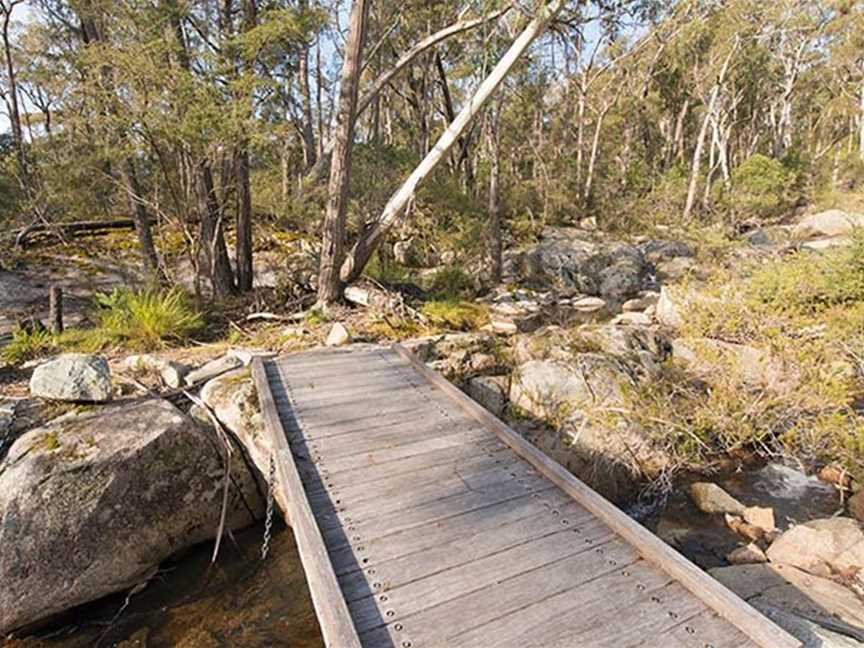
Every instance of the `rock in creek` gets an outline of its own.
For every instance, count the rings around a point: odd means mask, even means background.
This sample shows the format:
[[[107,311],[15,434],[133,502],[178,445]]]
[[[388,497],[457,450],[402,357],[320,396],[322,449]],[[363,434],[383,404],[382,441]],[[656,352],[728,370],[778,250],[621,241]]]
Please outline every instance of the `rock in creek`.
[[[111,400],[113,393],[113,387],[110,369],[105,358],[101,356],[88,354],[65,354],[37,366],[32,375],[30,383],[31,395],[51,400],[78,402],[103,402]]]
[[[18,438],[0,468],[0,635],[76,606],[137,584],[164,559],[185,548],[213,537],[218,529],[222,502],[223,454],[214,435],[165,400],[147,400],[61,417]],[[263,504],[253,475],[238,458],[232,465],[232,486],[227,508],[226,529],[242,528],[261,515]]]
[[[255,386],[252,380],[251,372],[248,368],[231,372],[208,382],[201,390],[201,399],[212,410],[218,421],[234,434],[262,476],[269,476],[270,460],[274,450],[268,435],[264,433],[264,426]],[[277,488],[273,493],[283,513],[287,511],[287,503],[282,498],[282,491]],[[274,475],[274,480],[278,482],[278,475]]]
[[[838,517],[826,519],[815,520],[793,527],[778,538],[768,550],[767,555],[772,562],[792,565],[817,576],[827,576],[837,574],[852,578],[860,579],[859,573],[864,567],[864,533],[860,524],[854,519]]]
[[[693,501],[699,509],[703,512],[711,514],[723,514],[742,515],[745,510],[745,506],[716,484],[704,482],[693,483],[690,487],[690,494]]]
[[[469,380],[465,388],[467,394],[496,416],[501,416],[506,408],[510,380],[509,376],[479,376]]]

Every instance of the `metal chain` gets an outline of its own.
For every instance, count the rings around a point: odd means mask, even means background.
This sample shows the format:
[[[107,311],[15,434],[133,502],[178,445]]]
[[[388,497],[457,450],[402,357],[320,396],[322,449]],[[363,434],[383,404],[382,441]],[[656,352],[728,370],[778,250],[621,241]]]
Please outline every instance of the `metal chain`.
[[[269,463],[268,487],[267,492],[264,537],[261,552],[261,560],[265,561],[269,553],[272,534],[272,529],[274,510],[274,499],[275,477],[276,468],[274,456],[271,453]]]

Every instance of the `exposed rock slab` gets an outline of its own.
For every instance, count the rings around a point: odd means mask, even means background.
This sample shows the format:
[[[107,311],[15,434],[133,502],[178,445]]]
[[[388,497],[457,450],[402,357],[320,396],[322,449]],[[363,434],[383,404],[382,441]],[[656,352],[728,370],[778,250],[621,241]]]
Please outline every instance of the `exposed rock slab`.
[[[185,376],[185,381],[188,386],[192,386],[200,384],[233,370],[243,366],[243,361],[238,357],[232,353],[228,353],[218,358],[217,358],[190,372]]]
[[[800,235],[814,234],[827,237],[832,237],[848,235],[856,228],[864,226],[864,214],[845,212],[841,210],[833,209],[819,213],[809,215],[800,220],[793,230],[795,234]]]
[[[850,518],[837,517],[812,521],[793,527],[778,538],[768,550],[767,555],[772,562],[792,565],[810,573],[822,576],[837,574],[855,578],[864,567],[864,533],[860,523]]]

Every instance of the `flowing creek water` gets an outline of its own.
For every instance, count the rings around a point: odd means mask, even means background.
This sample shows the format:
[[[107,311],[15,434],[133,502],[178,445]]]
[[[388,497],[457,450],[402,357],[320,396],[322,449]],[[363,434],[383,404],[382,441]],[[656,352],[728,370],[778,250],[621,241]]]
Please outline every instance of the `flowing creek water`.
[[[699,481],[713,481],[746,506],[768,507],[773,508],[778,529],[783,532],[793,524],[833,516],[841,507],[836,487],[779,462],[749,467],[729,474],[712,477],[694,476],[678,480],[674,491],[662,506],[656,507],[641,520],[644,525],[695,563],[706,569],[727,565],[726,557],[732,550],[747,543],[727,527],[722,517],[704,514],[697,509],[688,494],[689,484]]]
[[[268,559],[262,562],[259,556],[264,526],[258,526],[225,539],[216,565],[210,566],[212,543],[205,543],[162,565],[158,573],[141,592],[131,597],[124,610],[125,595],[112,596],[74,611],[36,635],[3,644],[3,648],[260,648],[276,646],[291,648],[324,648],[292,532],[284,527],[274,534]]]
[[[206,543],[162,565],[154,579],[124,607],[126,595],[117,595],[78,609],[36,635],[4,644],[2,648],[221,648],[226,647],[264,648],[276,645],[297,648],[324,648],[292,532],[283,527],[274,535],[270,556],[263,563],[259,556],[263,530],[260,525],[226,539],[216,566],[209,566],[212,543]],[[774,507],[778,527],[785,530],[790,524],[833,515],[840,506],[835,488],[782,464],[767,464],[711,479],[745,504]],[[675,492],[641,522],[696,563],[706,569],[726,564],[725,556],[743,542],[718,519],[698,512],[687,494],[689,483],[705,480],[704,476],[680,480]]]

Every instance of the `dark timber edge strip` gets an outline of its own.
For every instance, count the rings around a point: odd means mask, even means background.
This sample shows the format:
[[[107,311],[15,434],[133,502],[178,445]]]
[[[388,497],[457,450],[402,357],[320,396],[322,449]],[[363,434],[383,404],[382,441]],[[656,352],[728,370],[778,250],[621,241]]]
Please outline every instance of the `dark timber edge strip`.
[[[466,395],[459,389],[423,363],[398,343],[392,347],[423,376],[447,394],[465,411],[492,431],[518,455],[527,461],[550,480],[610,527],[615,532],[628,542],[648,560],[656,565],[763,648],[802,648],[802,643],[777,626],[724,586],[679,554],[665,543],[633,520]]]
[[[275,454],[278,483],[284,491],[283,495],[289,510],[289,523],[292,525],[313,602],[320,624],[325,643],[328,648],[362,648],[352,619],[328,555],[324,541],[314,517],[285,435],[280,415],[274,400],[265,364],[259,357],[253,361],[252,371],[265,424],[266,433],[270,435]]]

